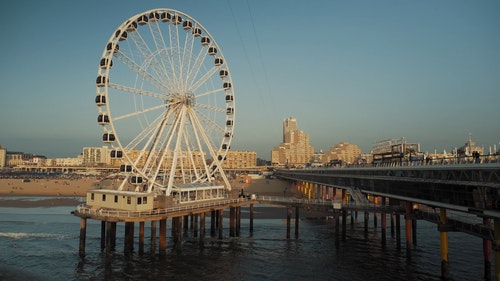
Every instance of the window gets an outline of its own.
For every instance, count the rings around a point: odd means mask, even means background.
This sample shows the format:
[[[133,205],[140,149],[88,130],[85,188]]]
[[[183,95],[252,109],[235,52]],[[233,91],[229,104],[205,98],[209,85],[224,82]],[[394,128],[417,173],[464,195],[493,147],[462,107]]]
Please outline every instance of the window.
[[[116,194],[114,197],[114,202],[117,203],[118,203],[118,197]]]
[[[94,193],[91,193],[91,199],[93,202],[94,198]]]
[[[106,201],[106,194],[102,194],[102,200],[103,202]]]
[[[127,204],[131,204],[131,197],[127,197]]]
[[[139,197],[137,199],[137,205],[141,205],[142,203],[142,199],[143,198]]]
[[[147,204],[147,197],[143,197],[143,204]]]

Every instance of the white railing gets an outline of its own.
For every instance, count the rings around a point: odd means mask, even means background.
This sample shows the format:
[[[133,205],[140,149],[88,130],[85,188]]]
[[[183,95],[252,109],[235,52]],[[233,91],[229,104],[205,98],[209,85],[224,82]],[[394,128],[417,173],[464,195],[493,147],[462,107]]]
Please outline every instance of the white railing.
[[[340,199],[335,201],[333,200],[318,199],[296,198],[291,197],[269,196],[257,196],[256,199],[260,201],[273,202],[285,203],[294,204],[304,204],[325,205],[331,205],[334,203],[341,203]]]
[[[165,215],[171,213],[194,210],[205,208],[227,205],[237,203],[244,201],[248,201],[248,199],[240,198],[234,199],[229,199],[206,202],[196,204],[182,205],[171,207],[166,208],[156,209],[145,211],[137,211],[115,210],[92,207],[88,207],[86,204],[82,204],[77,207],[77,213],[86,215],[84,214],[99,216],[120,217],[135,218],[144,217]]]

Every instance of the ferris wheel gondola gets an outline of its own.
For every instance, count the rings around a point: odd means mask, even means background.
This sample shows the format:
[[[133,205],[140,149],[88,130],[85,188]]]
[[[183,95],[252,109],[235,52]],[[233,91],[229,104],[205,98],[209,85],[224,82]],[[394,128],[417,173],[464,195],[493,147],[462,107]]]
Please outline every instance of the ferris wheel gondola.
[[[97,123],[103,127],[103,141],[110,146],[110,158],[121,161],[120,173],[125,177],[118,190],[134,189],[138,191],[171,193],[174,183],[212,183],[220,180],[230,190],[230,184],[221,166],[230,147],[234,131],[235,113],[234,89],[227,62],[215,40],[201,24],[187,14],[171,9],[154,9],[136,15],[123,22],[112,34],[105,47],[100,59],[96,81],[96,93],[95,102],[98,108]]]

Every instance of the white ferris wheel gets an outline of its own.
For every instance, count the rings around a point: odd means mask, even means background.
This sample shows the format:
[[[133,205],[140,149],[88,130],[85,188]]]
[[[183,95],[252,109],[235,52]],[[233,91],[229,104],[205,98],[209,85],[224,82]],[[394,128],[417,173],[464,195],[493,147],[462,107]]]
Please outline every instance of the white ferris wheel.
[[[221,165],[226,157],[234,133],[235,109],[234,92],[230,72],[221,50],[214,39],[202,25],[188,15],[176,10],[161,8],[139,13],[122,23],[109,38],[100,60],[96,82],[97,86],[95,102],[98,108],[98,122],[103,128],[103,141],[110,145],[110,158],[121,160],[120,174],[125,178],[118,189],[151,192],[162,192],[169,196],[175,183],[211,183],[221,180],[229,190],[230,185]]]

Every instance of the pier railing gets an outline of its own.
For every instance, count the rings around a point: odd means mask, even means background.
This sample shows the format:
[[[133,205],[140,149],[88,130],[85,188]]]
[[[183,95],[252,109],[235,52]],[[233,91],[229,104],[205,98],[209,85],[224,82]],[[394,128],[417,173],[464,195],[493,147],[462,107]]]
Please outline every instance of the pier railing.
[[[76,213],[83,215],[89,215],[107,217],[114,217],[135,218],[157,216],[166,215],[171,213],[175,213],[187,211],[213,207],[222,206],[248,201],[248,199],[242,198],[237,198],[233,199],[229,199],[219,200],[207,202],[193,203],[184,205],[178,205],[170,207],[164,208],[155,209],[146,211],[136,211],[116,210],[100,208],[90,207],[85,204],[80,204],[77,208]]]

